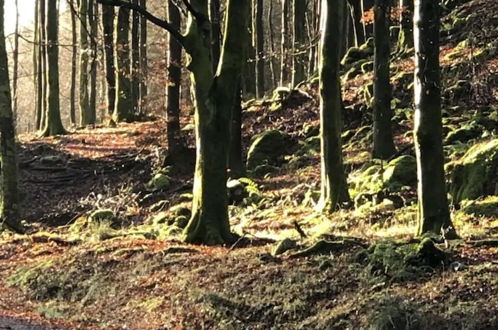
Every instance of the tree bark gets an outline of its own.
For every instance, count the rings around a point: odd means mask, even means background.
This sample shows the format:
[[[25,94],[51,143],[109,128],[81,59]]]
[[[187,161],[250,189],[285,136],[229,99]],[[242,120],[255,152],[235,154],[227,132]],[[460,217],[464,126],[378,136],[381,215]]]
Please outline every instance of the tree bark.
[[[47,117],[47,57],[46,50],[47,52],[46,23],[46,0],[39,0],[39,5],[38,10],[39,15],[38,19],[39,41],[39,69],[38,73],[39,77],[39,90],[40,92],[38,96],[39,100],[38,101],[40,105],[39,115],[37,118],[37,129],[42,130],[44,126],[46,115]]]
[[[115,40],[116,48],[116,83],[117,81],[116,89],[115,106],[113,118],[116,122],[130,122],[132,119],[132,110],[133,104],[131,96],[130,65],[130,47],[129,40],[130,18],[130,10],[121,6],[118,11],[118,14],[116,22]]]
[[[237,92],[233,110],[231,125],[230,151],[229,156],[229,160],[230,178],[239,178],[245,176],[246,173],[245,164],[242,153],[242,91],[240,88]]]
[[[105,70],[106,80],[107,102],[107,113],[109,117],[113,117],[116,95],[116,78],[114,60],[114,24],[113,24],[115,16],[114,7],[102,6],[102,20],[104,44]]]
[[[413,20],[414,0],[400,0],[399,2],[401,10],[400,21],[400,32],[398,40],[398,49],[403,50],[411,48],[414,46],[413,31]]]
[[[40,30],[39,17],[40,9],[39,0],[35,0],[34,26],[33,53],[33,65],[34,79],[35,101],[35,110],[34,114],[35,120],[35,130],[41,130],[42,100],[42,90],[41,61],[41,55]]]
[[[88,21],[90,29],[90,34],[89,38],[91,47],[91,55],[89,77],[90,81],[89,96],[89,124],[95,124],[97,115],[96,116],[97,102],[97,87],[98,55],[98,46],[97,42],[98,34],[98,10],[97,3],[93,0],[88,0]]]
[[[293,0],[293,26],[294,30],[293,37],[293,46],[292,69],[292,86],[294,87],[305,79],[305,63],[306,58],[305,43],[306,38],[305,29],[306,0]]]
[[[139,113],[140,95],[140,37],[139,30],[140,26],[139,21],[139,13],[134,10],[132,14],[131,33],[131,93],[133,114],[136,115]],[[132,0],[132,3],[138,5],[140,0]]]
[[[374,120],[373,131],[373,150],[372,154],[374,158],[385,159],[389,159],[396,151],[393,138],[391,118],[392,118],[391,102],[392,96],[392,90],[390,82],[390,54],[389,17],[390,9],[389,0],[375,0],[374,13],[374,33],[375,39],[374,62],[374,93],[373,116]]]
[[[18,220],[19,216],[18,185],[17,151],[15,137],[15,132],[10,85],[9,82],[9,69],[5,42],[4,23],[4,0],[0,0],[0,92],[0,162],[1,166],[0,177],[0,220],[11,229],[22,232],[22,228]]]
[[[346,5],[346,0],[323,0],[322,15],[325,15],[321,43],[321,60],[319,68],[320,82],[320,106],[321,128],[320,134],[321,142],[321,197],[318,207],[325,212],[334,211],[340,202],[349,200],[346,178],[343,162],[341,137],[342,123],[342,105],[339,73],[340,51],[344,41],[344,9]]]
[[[212,33],[211,40],[212,46],[211,50],[212,54],[213,72],[217,71],[217,66],[219,62],[221,47],[221,31],[220,8],[220,0],[209,0],[210,4],[210,11],[211,29]]]
[[[265,92],[265,63],[264,54],[265,56],[264,47],[264,29],[263,20],[264,4],[263,0],[254,0],[254,15],[255,13],[253,31],[255,38],[256,62],[256,97],[259,98],[263,97]]]
[[[170,35],[168,35],[168,48],[167,59],[168,63],[167,72],[167,76],[168,80],[166,93],[167,95],[166,111],[167,119],[167,134],[168,154],[172,155],[178,153],[183,148],[183,144],[180,138],[180,92],[181,82],[182,48],[180,44]],[[168,19],[171,24],[179,28],[181,25],[181,15],[176,5],[170,0],[168,2]]]
[[[290,48],[289,35],[289,26],[288,22],[289,18],[289,9],[290,5],[289,0],[281,0],[282,2],[281,32],[281,42],[280,49],[281,55],[280,74],[281,72],[280,79],[280,86],[286,86],[289,81],[289,58],[288,53]]]
[[[141,114],[146,114],[147,112],[148,83],[148,76],[147,41],[147,21],[144,17],[140,17],[140,80],[140,102],[139,106]],[[139,3],[142,8],[146,9],[147,4],[147,0],[139,0]]]
[[[194,57],[189,65],[191,71],[196,93],[196,129],[197,155],[194,182],[192,217],[184,233],[186,242],[210,244],[224,244],[233,242],[234,236],[230,230],[228,215],[228,202],[226,189],[228,156],[230,133],[230,122],[241,76],[241,71],[245,54],[244,43],[239,42],[244,39],[249,6],[249,0],[229,0],[227,4],[223,48],[217,73],[213,76],[209,62],[209,54],[199,37],[199,26],[190,22],[188,32],[186,36],[188,41],[194,39],[195,43],[187,45],[187,53],[192,54],[199,54]],[[199,6],[195,8],[202,13],[202,0],[190,2]],[[202,48],[205,55],[200,55]]]
[[[456,232],[452,224],[448,207],[444,175],[444,159],[442,141],[441,92],[439,53],[440,42],[439,44],[440,21],[439,6],[440,0],[415,0],[414,30],[415,52],[415,79],[414,83],[415,101],[415,126],[414,131],[418,176],[419,225],[418,233],[423,234],[427,232],[432,232],[439,235],[444,231],[446,239],[456,237]]]
[[[89,38],[88,33],[89,29],[88,18],[88,8],[89,4],[88,0],[80,0],[79,12],[80,24],[80,48],[79,71],[79,98],[80,120],[80,125],[85,126],[91,124],[89,85],[89,74],[88,70],[89,64]]]
[[[19,61],[19,11],[18,0],[15,0],[16,19],[15,20],[14,44],[13,51],[13,77],[12,81],[13,103],[13,111],[14,123],[16,122],[18,98],[17,100],[18,73]]]
[[[59,57],[58,42],[58,15],[57,0],[47,0],[47,13],[46,28],[47,44],[46,48],[47,58],[47,80],[48,84],[47,89],[47,112],[45,120],[45,126],[42,135],[45,136],[61,135],[66,133],[61,120],[59,92],[59,66],[58,61]]]
[[[71,72],[70,98],[70,120],[72,125],[76,125],[76,85],[77,63],[77,33],[76,14],[73,9],[75,8],[73,2],[75,0],[68,0],[68,3],[70,3],[71,13],[71,22],[72,44]]]

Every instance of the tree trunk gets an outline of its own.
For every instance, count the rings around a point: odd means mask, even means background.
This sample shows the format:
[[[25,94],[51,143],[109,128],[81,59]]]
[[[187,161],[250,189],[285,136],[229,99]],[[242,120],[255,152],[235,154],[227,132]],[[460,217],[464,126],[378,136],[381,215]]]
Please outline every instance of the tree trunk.
[[[358,47],[359,45],[363,44],[366,40],[365,35],[365,30],[364,30],[362,22],[361,22],[363,14],[362,9],[361,0],[349,0],[349,1],[351,8],[351,14],[353,21],[356,39],[356,43]]]
[[[289,58],[288,54],[290,49],[289,36],[289,26],[288,22],[289,18],[289,9],[290,5],[289,0],[282,0],[281,35],[281,42],[280,49],[281,55],[280,74],[281,72],[280,81],[280,86],[286,86],[289,81]]]
[[[147,40],[147,21],[144,17],[140,17],[140,74],[140,103],[139,105],[141,114],[146,114],[147,112],[148,81],[148,77]],[[139,3],[142,8],[146,8],[147,2],[146,0],[139,0]]]
[[[34,114],[35,120],[35,130],[41,129],[42,98],[41,99],[42,91],[41,60],[41,46],[40,39],[39,16],[39,0],[35,0],[34,26],[33,51],[33,66],[34,80],[35,102],[35,110]]]
[[[15,8],[16,12],[15,27],[14,39],[13,56],[12,54],[13,60],[13,78],[12,82],[13,90],[13,111],[14,123],[16,122],[17,112],[17,106],[18,102],[17,95],[18,77],[19,57],[19,11],[18,0],[15,0]]]
[[[269,6],[267,18],[267,27],[269,39],[268,41],[269,45],[269,54],[270,52],[269,60],[270,72],[271,84],[269,87],[270,90],[275,88],[278,84],[278,78],[277,80],[278,74],[277,70],[278,68],[278,59],[275,55],[274,38],[274,32],[272,19],[273,17],[273,1],[270,1]]]
[[[440,235],[444,229],[446,238],[456,237],[456,232],[452,224],[448,207],[444,175],[444,161],[442,141],[441,94],[439,55],[439,32],[440,26],[439,5],[440,1],[434,0],[415,0],[414,28],[415,54],[415,80],[414,84],[415,98],[415,126],[414,130],[418,177],[419,225],[418,234],[430,232]]]
[[[5,42],[4,23],[4,0],[0,0],[0,82],[1,86],[0,99],[0,162],[1,166],[0,177],[0,220],[11,229],[22,232],[22,228],[18,220],[19,216],[18,185],[17,154],[15,136],[15,131],[12,108],[12,104],[9,81],[9,69]]]
[[[256,62],[256,97],[259,98],[263,97],[265,92],[265,75],[264,42],[264,29],[263,20],[264,4],[263,0],[254,0],[254,22],[253,31],[255,38]]]
[[[239,178],[245,176],[246,172],[245,167],[245,162],[243,161],[242,148],[242,92],[240,88],[237,92],[233,110],[231,125],[230,151],[229,156],[229,160],[230,178]]]
[[[68,3],[70,3],[71,13],[71,22],[72,44],[71,72],[70,98],[70,120],[72,125],[76,125],[76,85],[77,63],[77,33],[76,14],[74,10],[74,4],[71,2],[74,0],[68,0]]]
[[[400,0],[399,2],[401,10],[400,21],[400,31],[398,41],[398,50],[405,50],[414,47],[413,30],[413,20],[414,0]]]
[[[91,47],[91,55],[89,77],[90,81],[89,98],[89,124],[96,124],[97,93],[98,50],[97,37],[98,39],[98,8],[95,0],[88,0],[88,21],[90,28],[90,36],[89,36]]]
[[[202,39],[198,39],[199,29],[190,19],[189,31],[186,36],[188,40],[195,37],[196,43],[186,49],[189,53],[198,55],[192,58],[189,68],[192,73],[196,96],[196,128],[197,156],[194,183],[192,217],[185,231],[185,240],[188,242],[210,244],[224,244],[233,242],[234,236],[230,231],[228,216],[228,204],[226,187],[228,154],[230,134],[230,122],[241,76],[241,71],[245,53],[243,44],[239,41],[244,40],[249,6],[249,0],[229,0],[227,4],[223,48],[217,73],[213,77],[209,60],[209,50],[200,51],[204,48]],[[191,3],[198,4],[204,2],[199,0]]]
[[[45,120],[45,126],[42,135],[45,136],[61,135],[66,133],[62,124],[60,112],[59,85],[59,69],[58,60],[59,56],[58,45],[58,15],[57,0],[47,0],[47,13],[46,28],[47,44],[46,48],[47,58],[47,80],[48,84],[47,97],[47,112]]]
[[[89,29],[88,22],[88,7],[89,3],[88,0],[80,0],[79,14],[80,24],[80,48],[79,71],[79,98],[80,120],[80,125],[85,126],[91,124],[90,104],[89,93],[89,74],[88,70],[89,62],[89,54],[90,50],[89,48],[88,33]]]
[[[321,44],[321,62],[319,68],[320,86],[321,146],[321,196],[319,208],[324,211],[334,211],[340,202],[349,200],[346,178],[343,162],[341,138],[342,122],[342,107],[340,81],[339,76],[340,50],[344,41],[344,9],[346,5],[346,0],[323,0],[322,15],[325,15]]]
[[[211,50],[212,54],[213,72],[216,72],[220,56],[221,46],[221,31],[220,8],[220,0],[209,0],[210,4],[210,11],[211,29],[212,33],[211,40],[212,45]]]
[[[132,15],[131,32],[131,98],[133,113],[135,115],[139,114],[140,92],[140,54],[139,15],[137,11],[133,11]],[[140,0],[132,0],[132,3],[138,5]]]
[[[306,35],[305,30],[306,0],[293,0],[293,25],[294,29],[293,38],[293,46],[292,69],[292,86],[294,87],[305,79],[305,64],[306,56],[305,45]]]
[[[131,110],[133,106],[131,95],[130,68],[130,49],[129,40],[130,18],[130,12],[128,8],[119,7],[116,25],[115,37],[116,51],[116,80],[117,84],[116,89],[116,98],[113,119],[117,122],[121,122],[125,121],[130,122],[132,119],[132,114]]]
[[[170,35],[168,35],[168,51],[167,55],[168,65],[167,70],[168,80],[166,93],[167,93],[166,113],[167,117],[167,134],[168,154],[173,155],[177,153],[182,149],[183,145],[180,138],[180,98],[181,76],[182,49],[180,44]],[[179,28],[181,25],[181,15],[176,5],[170,0],[168,2],[168,19],[171,24]]]
[[[39,51],[40,55],[39,60],[39,92],[39,101],[40,106],[39,117],[37,118],[38,124],[37,129],[42,130],[44,126],[45,120],[47,113],[47,56],[46,52],[47,50],[46,43],[47,45],[46,29],[46,0],[39,0],[39,22],[38,26],[39,32],[39,45],[40,49]]]
[[[105,70],[107,90],[107,112],[108,116],[112,117],[114,110],[116,94],[116,78],[114,60],[114,26],[113,24],[115,16],[114,9],[113,7],[106,6],[102,6],[102,22],[104,38],[104,48],[105,66]]]
[[[374,120],[373,131],[373,158],[388,159],[396,152],[393,137],[391,120],[392,116],[391,104],[392,92],[390,81],[390,54],[389,17],[390,9],[389,0],[375,0],[374,15],[374,31],[375,39],[374,62],[374,93],[373,116]]]

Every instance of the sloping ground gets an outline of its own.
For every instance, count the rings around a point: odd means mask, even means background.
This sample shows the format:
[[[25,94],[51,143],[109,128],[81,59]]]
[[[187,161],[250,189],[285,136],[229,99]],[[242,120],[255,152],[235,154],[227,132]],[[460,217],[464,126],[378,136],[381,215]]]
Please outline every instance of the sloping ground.
[[[118,127],[80,130],[68,136],[40,140],[23,138],[21,154],[23,209],[30,235],[23,236],[1,233],[0,241],[0,321],[16,326],[35,325],[43,328],[170,329],[212,328],[231,329],[262,329],[275,328],[298,329],[392,328],[393,323],[404,329],[496,329],[498,302],[498,217],[492,209],[481,215],[473,212],[477,206],[452,211],[456,226],[463,239],[448,246],[443,243],[437,246],[450,254],[452,259],[440,266],[415,268],[415,272],[400,269],[393,277],[392,272],[400,263],[393,251],[381,256],[386,268],[377,269],[363,259],[368,251],[356,245],[304,257],[293,257],[294,250],[275,257],[273,240],[291,237],[300,249],[319,239],[335,242],[347,242],[352,239],[373,247],[375,242],[389,241],[402,245],[410,241],[416,225],[415,189],[411,184],[395,194],[403,201],[398,207],[381,205],[340,211],[328,218],[314,212],[319,180],[319,162],[312,134],[318,124],[318,104],[316,100],[316,81],[312,81],[280,104],[270,99],[250,102],[244,114],[244,149],[248,148],[250,137],[276,127],[290,135],[296,154],[305,151],[295,163],[296,155],[290,155],[276,172],[254,180],[258,197],[247,204],[230,206],[232,228],[244,238],[231,247],[207,247],[186,245],[177,240],[180,229],[171,223],[184,215],[190,203],[191,175],[172,175],[166,189],[151,191],[146,184],[160,169],[166,148],[164,121],[125,124]],[[445,131],[448,135],[484,113],[492,120],[492,106],[497,105],[497,54],[480,52],[496,39],[498,3],[492,0],[475,0],[458,7],[445,17],[443,30],[444,42],[441,58],[443,65]],[[361,182],[361,170],[380,165],[370,159],[368,147],[371,118],[365,86],[371,82],[372,73],[358,73],[345,83],[345,151],[351,183]],[[413,63],[407,54],[401,54],[393,64],[396,103],[395,122],[397,144],[404,154],[410,154],[412,115],[410,89]],[[486,138],[482,133],[446,147],[448,161],[458,158],[472,144]],[[108,222],[91,221],[91,212],[107,208],[116,216]],[[191,132],[185,132],[187,139],[192,143]]]

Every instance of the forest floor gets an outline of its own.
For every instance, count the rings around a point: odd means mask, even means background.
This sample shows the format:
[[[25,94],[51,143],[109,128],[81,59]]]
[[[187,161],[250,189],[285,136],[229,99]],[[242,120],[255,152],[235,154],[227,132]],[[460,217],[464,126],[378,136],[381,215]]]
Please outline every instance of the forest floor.
[[[258,198],[230,207],[231,228],[243,238],[232,246],[214,247],[190,245],[180,241],[181,231],[170,223],[189,208],[192,184],[189,161],[179,174],[161,171],[167,149],[164,120],[119,125],[115,128],[98,127],[78,130],[69,135],[40,139],[33,136],[21,136],[20,162],[23,220],[29,234],[0,233],[0,328],[29,329],[319,329],[393,329],[498,329],[498,215],[495,209],[480,217],[452,207],[452,216],[461,240],[439,242],[436,246],[445,252],[445,263],[408,268],[406,249],[417,250],[420,242],[413,240],[416,229],[416,193],[413,183],[396,192],[400,205],[367,203],[368,207],[346,208],[327,216],[314,211],[319,187],[320,168],[315,136],[319,118],[315,81],[311,80],[281,102],[272,97],[247,103],[244,112],[244,150],[248,148],[252,136],[276,128],[286,133],[293,142],[282,165],[267,175],[251,177],[252,193]],[[446,15],[443,24],[442,64],[445,136],[470,123],[483,112],[497,129],[498,75],[497,55],[488,51],[498,37],[498,2],[491,0],[462,1]],[[352,67],[344,71],[357,70],[345,79],[345,159],[353,190],[361,188],[362,172],[371,165],[380,165],[370,159],[371,117],[367,90],[373,76],[370,71]],[[394,92],[396,144],[401,154],[413,155],[411,96],[409,85],[413,78],[413,64],[409,55],[397,54],[392,67]],[[482,132],[453,145],[446,137],[445,152],[447,162],[457,159],[472,145],[491,138]],[[149,190],[148,183],[158,172],[168,176],[168,184],[160,190]],[[90,221],[97,210],[108,210],[114,215],[105,221]],[[191,122],[183,122],[185,140],[192,144]],[[274,252],[284,239],[290,239],[289,251],[279,254]],[[305,249],[317,242],[326,242],[313,253]],[[468,41],[470,31],[474,37],[470,47]]]

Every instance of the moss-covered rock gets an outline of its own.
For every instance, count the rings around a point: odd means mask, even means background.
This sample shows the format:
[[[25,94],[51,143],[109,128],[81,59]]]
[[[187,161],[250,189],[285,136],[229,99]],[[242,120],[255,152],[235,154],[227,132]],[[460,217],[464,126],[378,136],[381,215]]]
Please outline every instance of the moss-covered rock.
[[[261,164],[263,165],[258,165],[254,170],[250,171],[251,175],[256,178],[262,178],[272,174],[278,173],[281,170],[278,167],[266,164]]]
[[[174,221],[174,225],[178,227],[184,229],[188,224],[189,220],[190,219],[185,216],[178,216]]]
[[[287,251],[294,249],[298,246],[296,241],[289,238],[286,238],[281,241],[277,243],[272,252],[272,255],[275,256],[281,255]]]
[[[475,216],[494,217],[498,217],[498,196],[489,196],[481,200],[462,201],[461,203],[462,211],[467,214],[470,214]]]
[[[90,223],[95,222],[102,222],[106,221],[110,222],[114,221],[116,217],[115,216],[113,211],[108,209],[103,209],[101,210],[97,210],[93,212],[89,215],[88,220]]]
[[[239,180],[233,179],[234,180],[229,180],[227,183],[227,189],[228,199],[230,204],[237,204],[243,201],[244,198],[247,197],[248,193],[247,193],[245,185],[241,182]]]
[[[178,204],[180,205],[176,205],[170,208],[169,212],[175,216],[175,217],[182,216],[189,218],[191,217],[191,209],[182,204]]]
[[[389,162],[384,171],[383,175],[383,179],[386,185],[397,186],[409,186],[415,184],[417,180],[417,170],[416,159],[412,156],[408,155],[404,155],[397,158]]]
[[[171,178],[167,175],[163,173],[156,173],[152,178],[147,184],[147,189],[150,191],[163,191],[168,189],[171,185]]]
[[[458,142],[464,143],[476,138],[480,137],[483,133],[484,127],[474,122],[464,125],[459,128],[449,132],[446,137],[445,142],[448,144],[452,144]]]
[[[363,256],[364,262],[368,262],[370,272],[375,275],[382,275],[386,276],[394,281],[402,282],[408,280],[413,280],[429,271],[447,265],[451,262],[451,255],[438,248],[430,238],[425,238],[419,243],[401,243],[389,242],[379,243],[371,246]]]
[[[247,163],[247,169],[252,170],[261,165],[270,165],[277,166],[282,163],[283,156],[287,153],[289,148],[288,137],[287,135],[277,130],[270,130],[261,134],[255,138],[249,149]]]
[[[350,47],[340,63],[345,66],[353,63],[359,60],[363,60],[368,58],[373,55],[374,51],[374,38],[369,38],[364,44],[359,47]]]
[[[471,147],[461,159],[453,164],[453,168],[449,190],[454,204],[458,205],[462,200],[473,200],[482,197],[492,195],[498,195],[498,139],[494,139],[489,141],[477,144]]]

